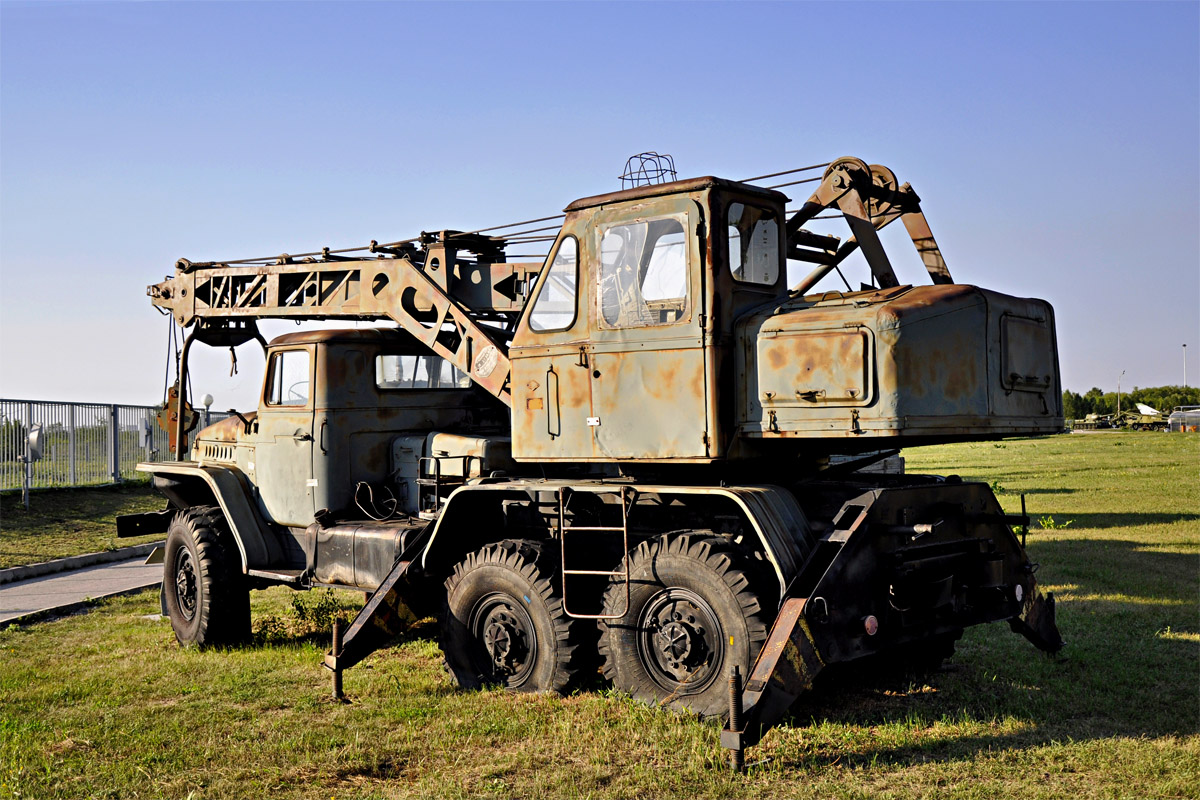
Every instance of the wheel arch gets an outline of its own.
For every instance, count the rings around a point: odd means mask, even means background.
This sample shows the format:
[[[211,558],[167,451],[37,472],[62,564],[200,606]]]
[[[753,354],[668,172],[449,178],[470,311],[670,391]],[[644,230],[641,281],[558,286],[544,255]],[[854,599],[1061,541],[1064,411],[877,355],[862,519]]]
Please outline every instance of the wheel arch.
[[[243,573],[250,569],[267,567],[282,557],[281,549],[274,534],[255,506],[247,480],[238,470],[223,466],[159,462],[138,465],[138,471],[181,484],[180,493],[188,500],[190,505],[213,504],[221,508],[238,548]],[[189,502],[202,498],[211,498],[202,502]]]
[[[730,505],[748,522],[776,580],[781,598],[815,546],[816,538],[794,494],[781,487],[770,485],[750,485],[725,487],[654,485],[632,485],[640,496],[656,495],[686,502],[695,498],[715,498]],[[538,494],[553,493],[563,488],[582,489],[602,486],[611,492],[612,484],[581,481],[514,481],[463,486],[449,495],[421,557],[422,569],[435,571],[488,543],[510,537],[504,532],[502,506],[505,499],[535,500]],[[497,523],[489,526],[489,518]]]
[[[505,531],[502,507],[504,500],[536,500],[537,489],[533,487],[490,484],[460,487],[449,496],[420,557],[422,569],[429,574],[448,573],[461,559],[487,545],[513,537]]]

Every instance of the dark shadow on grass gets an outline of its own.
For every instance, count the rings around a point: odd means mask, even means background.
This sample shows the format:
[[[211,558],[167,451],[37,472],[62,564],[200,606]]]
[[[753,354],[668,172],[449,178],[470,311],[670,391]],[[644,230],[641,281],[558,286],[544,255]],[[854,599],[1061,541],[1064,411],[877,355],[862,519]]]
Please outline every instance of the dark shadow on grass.
[[[1152,512],[1122,513],[1082,513],[1044,512],[1038,511],[1030,515],[1034,524],[1042,517],[1052,517],[1059,526],[1070,521],[1073,528],[1084,528],[1103,529],[1119,527],[1135,527],[1144,525],[1165,524],[1200,520],[1200,514],[1192,513],[1156,513]],[[1032,532],[1038,528],[1031,528]]]
[[[1002,623],[964,639],[950,666],[916,681],[880,678],[846,667],[820,674],[816,689],[796,701],[787,723],[798,729],[828,723],[864,728],[900,724],[928,727],[939,721],[977,723],[985,729],[997,720],[1013,719],[1027,727],[1005,735],[986,732],[890,746],[885,742],[848,753],[833,746],[802,756],[789,766],[812,769],[824,766],[914,765],[926,762],[970,759],[980,753],[1031,748],[1066,740],[1085,741],[1116,737],[1143,738],[1196,735],[1200,729],[1194,710],[1194,675],[1200,644],[1188,637],[1196,634],[1197,555],[1146,550],[1143,541],[1074,540],[1039,543],[1040,576],[1045,583],[1072,586],[1058,598],[1058,623],[1068,646],[1055,658],[1039,653]]]

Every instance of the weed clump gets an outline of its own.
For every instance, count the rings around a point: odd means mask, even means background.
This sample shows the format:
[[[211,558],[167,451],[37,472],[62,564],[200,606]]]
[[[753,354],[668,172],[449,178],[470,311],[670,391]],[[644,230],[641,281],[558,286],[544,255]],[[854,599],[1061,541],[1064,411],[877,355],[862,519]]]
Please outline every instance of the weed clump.
[[[290,606],[284,615],[264,614],[255,618],[253,634],[255,641],[260,644],[273,644],[300,639],[326,639],[332,630],[334,620],[339,617],[351,617],[358,612],[359,605],[348,597],[335,593],[333,589],[327,588],[319,591],[297,592],[292,596]]]

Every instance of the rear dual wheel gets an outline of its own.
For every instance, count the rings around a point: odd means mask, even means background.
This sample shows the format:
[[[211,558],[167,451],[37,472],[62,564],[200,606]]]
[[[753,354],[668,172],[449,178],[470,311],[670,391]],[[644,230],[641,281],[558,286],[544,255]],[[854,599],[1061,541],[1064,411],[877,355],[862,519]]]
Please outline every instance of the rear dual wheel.
[[[599,649],[605,676],[619,689],[644,702],[667,706],[703,717],[723,718],[728,712],[728,674],[736,665],[746,677],[767,636],[771,612],[762,605],[765,577],[742,551],[723,538],[697,533],[675,533],[641,543],[630,555],[628,604],[623,580],[614,580],[605,596],[604,613],[621,617],[601,621]]]

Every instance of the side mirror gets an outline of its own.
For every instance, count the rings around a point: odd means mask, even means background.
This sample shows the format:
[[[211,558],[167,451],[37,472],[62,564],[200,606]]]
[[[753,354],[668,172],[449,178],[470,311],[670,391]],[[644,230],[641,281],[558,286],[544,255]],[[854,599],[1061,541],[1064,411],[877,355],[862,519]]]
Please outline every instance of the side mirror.
[[[28,462],[35,462],[41,460],[44,454],[44,435],[43,426],[39,424],[35,424],[30,427],[27,437],[26,446],[26,458]]]

